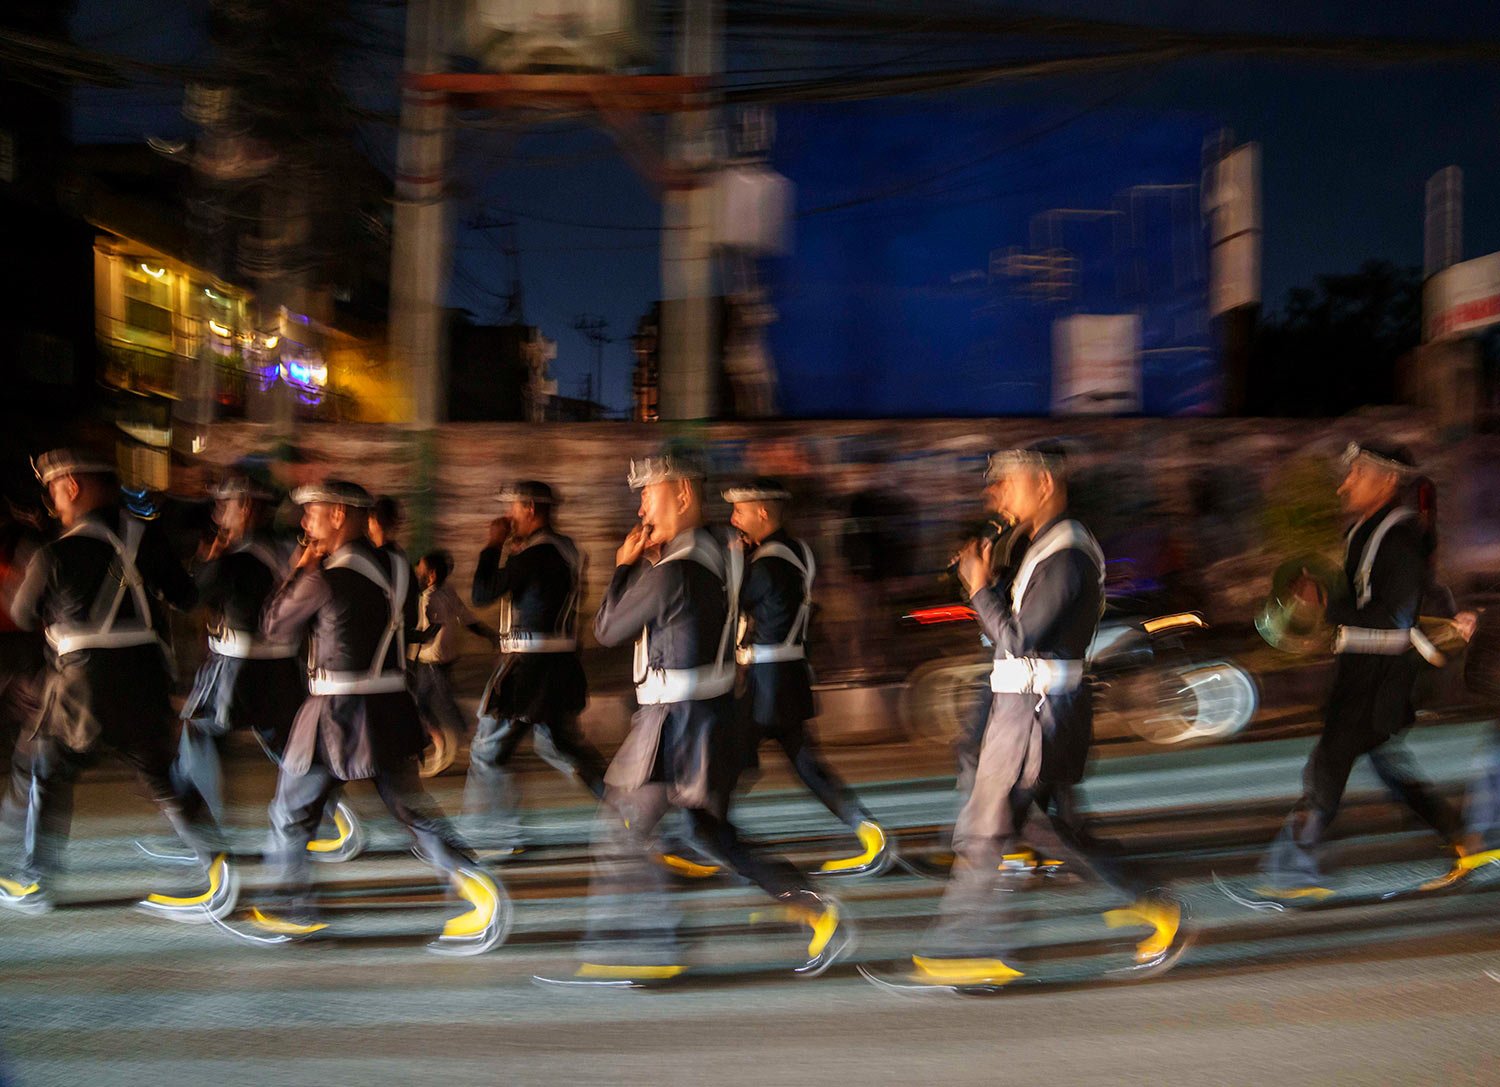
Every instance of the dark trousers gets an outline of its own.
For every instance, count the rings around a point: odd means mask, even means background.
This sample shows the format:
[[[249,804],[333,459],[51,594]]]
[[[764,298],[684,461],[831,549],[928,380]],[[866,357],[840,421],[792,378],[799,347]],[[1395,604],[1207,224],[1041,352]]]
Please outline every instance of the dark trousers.
[[[805,721],[776,729],[768,738],[782,749],[797,776],[817,799],[840,821],[854,829],[869,817],[846,784],[822,760],[808,735]]]
[[[1455,842],[1461,833],[1459,817],[1452,807],[1437,796],[1416,771],[1411,758],[1398,737],[1373,736],[1368,729],[1331,721],[1324,729],[1303,770],[1303,796],[1284,824],[1261,866],[1267,877],[1282,887],[1322,880],[1317,854],[1337,814],[1354,764],[1361,755],[1369,756],[1373,769],[1393,799],[1400,801],[1447,842]]]
[[[637,965],[661,965],[681,962],[676,933],[681,917],[668,890],[668,873],[657,861],[656,827],[671,808],[668,784],[652,783],[630,791],[612,790],[597,814],[592,843],[593,861],[586,938],[581,952],[585,961]],[[800,872],[785,859],[759,854],[741,840],[726,810],[684,809],[693,837],[736,872],[774,897],[809,890]]]
[[[1492,726],[1485,749],[1477,759],[1476,773],[1468,788],[1464,806],[1464,827],[1466,834],[1475,837],[1484,849],[1500,847],[1500,727]]]
[[[12,783],[5,800],[4,822],[9,826],[22,824],[22,848],[20,867],[25,876],[40,880],[56,871],[70,831],[73,808],[73,786],[79,774],[97,761],[98,749],[79,754],[52,739],[38,735],[31,738],[13,760]],[[223,847],[223,837],[207,806],[195,794],[180,798],[171,778],[172,751],[165,733],[137,737],[109,748],[132,768],[144,793],[158,808],[205,868]],[[25,798],[24,816],[15,810],[21,797]]]
[[[306,848],[317,832],[324,810],[334,803],[345,783],[316,759],[305,773],[297,774],[283,769],[278,778],[276,793],[269,810],[271,829],[266,858],[272,873],[273,897],[296,912],[310,910],[312,897],[311,864]],[[413,837],[420,855],[444,875],[451,876],[458,868],[472,864],[467,853],[422,788],[414,764],[397,771],[379,771],[371,781],[388,811]]]
[[[584,738],[574,718],[552,723],[531,722],[522,718],[499,718],[486,715],[479,717],[475,735],[471,743],[465,790],[465,806],[469,811],[513,822],[518,818],[519,790],[508,764],[522,741],[531,733],[537,754],[550,764],[575,777],[597,798],[604,798],[604,761],[597,750]]]

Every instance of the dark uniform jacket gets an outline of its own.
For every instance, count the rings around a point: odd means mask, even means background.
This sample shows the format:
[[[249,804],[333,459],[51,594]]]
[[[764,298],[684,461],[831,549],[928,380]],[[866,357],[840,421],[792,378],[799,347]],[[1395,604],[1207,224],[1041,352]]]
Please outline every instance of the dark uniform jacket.
[[[740,596],[741,614],[746,623],[745,645],[778,645],[784,642],[796,621],[805,597],[804,574],[782,556],[770,555],[756,559],[753,552],[747,556],[745,577]],[[753,723],[763,736],[771,737],[785,730],[796,730],[816,713],[811,686],[813,673],[806,659],[789,661],[752,663],[746,666],[745,700]],[[782,543],[806,562],[809,553],[806,545],[779,528],[760,545]]]
[[[272,752],[279,754],[286,744],[292,721],[306,696],[305,655],[276,659],[245,659],[209,652],[180,715],[208,733],[221,734],[239,728],[252,728]],[[201,603],[209,612],[208,632],[211,636],[233,631],[259,636],[261,616],[270,597],[285,579],[290,557],[288,546],[267,532],[256,532],[232,550],[200,566],[194,574]]]
[[[285,771],[304,774],[315,758],[345,781],[372,777],[378,773],[403,771],[422,749],[426,740],[411,694],[405,689],[389,693],[310,695],[296,715],[283,758]],[[315,671],[368,672],[388,624],[391,609],[385,592],[367,577],[351,567],[327,569],[321,564],[296,571],[269,600],[261,621],[262,636],[273,641],[288,641],[311,635],[310,666]],[[351,542],[324,560],[325,564],[347,549],[366,558],[389,577],[395,563],[405,559],[372,547],[366,539]],[[414,631],[418,596],[409,580],[402,606],[406,633]],[[382,669],[396,672],[403,668],[400,645],[394,637],[386,652]]]
[[[40,727],[70,750],[84,753],[100,742],[113,747],[125,747],[147,740],[156,744],[171,731],[170,669],[167,619],[160,601],[182,610],[192,609],[196,598],[195,586],[154,522],[145,522],[135,564],[148,595],[149,617],[138,616],[133,592],[125,591],[117,617],[120,623],[145,618],[156,631],[161,643],[122,648],[81,650],[60,658],[48,649],[49,666],[43,688]],[[121,582],[121,565],[112,545],[91,536],[65,533],[36,551],[12,604],[12,619],[24,630],[60,623],[87,623],[107,580],[112,588]],[[99,523],[122,538],[131,515],[116,509],[90,511],[83,519]]]
[[[648,632],[647,670],[699,668],[714,662],[731,611],[726,582],[698,561],[679,557],[698,543],[724,551],[725,543],[704,528],[681,533],[664,547],[659,562],[617,567],[595,621],[595,636],[603,646],[621,645]],[[753,759],[757,738],[737,720],[732,692],[716,698],[641,706],[633,718],[631,730],[605,776],[609,786],[629,790],[652,782],[669,784],[674,805],[726,811],[736,782]]]
[[[572,540],[548,529],[535,533],[503,559],[499,547],[481,550],[470,594],[475,606],[484,606],[508,596],[511,626],[501,633],[575,636],[581,584],[580,557]],[[587,684],[577,651],[541,653],[504,653],[487,686],[479,712],[481,716],[522,719],[536,723],[557,723],[576,717],[586,705]]]
[[[1414,626],[1428,581],[1428,565],[1419,527],[1413,519],[1397,522],[1385,534],[1376,553],[1369,580],[1370,598],[1363,606],[1358,605],[1356,577],[1366,545],[1380,524],[1398,505],[1393,502],[1350,529],[1344,567],[1348,599],[1330,601],[1326,618],[1331,625],[1378,629],[1408,628]],[[1389,738],[1409,726],[1415,718],[1411,695],[1422,662],[1414,649],[1397,655],[1344,653],[1338,654],[1324,722],[1328,730],[1354,730],[1373,739]]]
[[[973,596],[973,603],[983,630],[993,644],[996,661],[1007,657],[1083,661],[1095,634],[1103,605],[1102,568],[1086,548],[1065,547],[1038,562],[1016,607],[1012,604],[1010,588],[987,587]],[[1032,728],[1040,728],[1042,744],[1038,781],[1066,785],[1082,779],[1092,739],[1092,704],[1087,678],[1076,690],[1051,694],[992,692],[984,742],[1001,733],[1027,734]],[[1066,521],[1064,517],[1041,528],[1027,548],[1045,548],[1050,530]],[[1079,532],[1092,542],[1085,529],[1073,522]],[[1027,556],[1021,555],[1018,563],[1024,568]]]

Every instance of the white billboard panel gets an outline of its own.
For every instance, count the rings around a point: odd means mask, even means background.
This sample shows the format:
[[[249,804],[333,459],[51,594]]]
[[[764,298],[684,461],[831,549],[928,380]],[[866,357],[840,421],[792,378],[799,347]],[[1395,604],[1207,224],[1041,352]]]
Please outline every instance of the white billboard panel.
[[[1052,414],[1130,414],[1139,412],[1141,407],[1141,321],[1136,314],[1115,315],[1078,315],[1057,320],[1053,327],[1053,359]]]

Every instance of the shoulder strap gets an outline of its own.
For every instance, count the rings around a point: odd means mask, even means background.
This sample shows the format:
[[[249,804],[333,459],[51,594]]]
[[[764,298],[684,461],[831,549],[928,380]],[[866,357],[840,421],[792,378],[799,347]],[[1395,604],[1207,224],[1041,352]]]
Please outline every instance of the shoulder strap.
[[[803,601],[783,645],[790,646],[797,644],[802,640],[810,621],[812,589],[816,571],[816,562],[810,547],[804,541],[792,541],[796,544],[795,548],[781,541],[770,541],[759,546],[751,556],[751,564],[766,558],[778,558],[788,562],[802,574],[803,584]],[[741,641],[746,632],[741,629]]]
[[[96,633],[109,633],[113,631],[118,611],[128,590],[132,595],[139,623],[148,628],[151,624],[151,614],[144,584],[138,570],[136,559],[145,530],[145,523],[133,517],[126,517],[123,522],[123,539],[98,521],[86,520],[80,522],[64,533],[64,537],[84,536],[106,543],[114,550],[119,571],[118,579],[112,583],[107,573],[89,610],[89,624]]]
[[[389,556],[392,568],[388,578],[371,559],[352,551],[346,551],[325,561],[325,569],[350,569],[374,583],[386,595],[390,611],[387,627],[374,655],[370,670],[371,677],[379,676],[384,670],[384,661],[394,641],[397,649],[398,670],[404,667],[405,658],[404,623],[404,606],[409,584],[410,571],[402,556],[394,551]]]
[[[241,554],[248,554],[270,570],[274,578],[280,578],[285,576],[287,571],[287,562],[272,548],[262,541],[248,540],[242,542],[234,548],[232,553]]]
[[[1081,550],[1089,557],[1097,570],[1101,592],[1101,605],[1104,580],[1104,560],[1102,552],[1091,534],[1077,520],[1067,519],[1059,522],[1034,542],[1026,552],[1012,585],[1011,594],[1013,611],[1019,609],[1033,575],[1042,562],[1062,551],[1069,549]]]
[[[1355,587],[1357,606],[1362,607],[1368,604],[1372,596],[1372,587],[1370,583],[1370,575],[1380,547],[1389,531],[1398,524],[1415,518],[1416,513],[1408,507],[1402,506],[1390,511],[1379,523],[1366,541],[1355,577]],[[1351,531],[1350,543],[1353,535]]]

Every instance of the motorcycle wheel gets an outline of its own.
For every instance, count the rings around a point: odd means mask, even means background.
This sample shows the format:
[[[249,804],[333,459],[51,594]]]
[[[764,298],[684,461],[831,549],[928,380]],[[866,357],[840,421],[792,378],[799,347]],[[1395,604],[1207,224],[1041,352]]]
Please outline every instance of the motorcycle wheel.
[[[958,738],[968,723],[976,702],[987,692],[987,678],[992,666],[988,661],[941,659],[920,666],[909,675],[901,693],[900,711],[904,732],[914,739],[923,739],[950,744]]]
[[[1232,662],[1220,660],[1196,663],[1179,668],[1160,671],[1157,704],[1130,716],[1131,728],[1142,739],[1161,746],[1222,741],[1239,733],[1253,720],[1259,701],[1258,688],[1252,676],[1242,667]]]
[[[450,767],[456,759],[460,745],[460,738],[453,730],[446,728],[428,729],[428,745],[423,751],[419,759],[418,771],[421,778],[430,778],[440,775]]]

